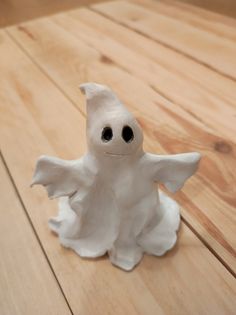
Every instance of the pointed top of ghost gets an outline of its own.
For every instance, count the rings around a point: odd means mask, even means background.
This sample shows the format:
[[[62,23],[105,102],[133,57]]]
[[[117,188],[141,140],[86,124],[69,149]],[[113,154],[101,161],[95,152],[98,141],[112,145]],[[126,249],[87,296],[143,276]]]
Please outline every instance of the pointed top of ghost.
[[[98,112],[100,110],[110,111],[115,110],[122,110],[128,112],[121,102],[115,94],[109,87],[95,83],[91,82],[92,83],[85,83],[80,85],[80,90],[81,90],[84,95],[85,93],[87,104],[87,111],[88,115],[94,112]]]
[[[80,90],[81,90],[83,94],[85,94],[88,101],[91,101],[99,97],[108,98],[114,98],[114,94],[111,90],[111,89],[106,86],[91,82],[87,82],[89,83],[84,83],[80,85]]]

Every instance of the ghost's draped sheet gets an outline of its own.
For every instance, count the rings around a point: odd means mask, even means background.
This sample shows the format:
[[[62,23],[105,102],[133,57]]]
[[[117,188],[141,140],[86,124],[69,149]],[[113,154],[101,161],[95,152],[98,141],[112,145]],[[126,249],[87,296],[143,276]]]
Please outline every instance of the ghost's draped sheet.
[[[118,230],[119,219],[117,218],[118,210],[112,190],[107,188],[104,183],[100,183],[98,178],[92,169],[85,166],[84,157],[78,160],[70,161],[65,161],[59,158],[43,156],[38,159],[32,185],[38,184],[43,185],[46,189],[50,198],[56,198],[60,197],[59,208],[59,212],[58,216],[49,220],[49,225],[51,229],[59,235],[61,243],[65,246],[74,249],[80,256],[89,257],[95,257],[103,255],[112,245],[117,236]]]
[[[114,193],[104,182],[100,182],[96,172],[85,163],[85,157],[78,160],[68,161],[53,157],[42,156],[38,160],[32,184],[41,184],[46,188],[50,198],[62,197],[59,204],[59,215],[49,220],[49,224],[52,230],[59,235],[61,243],[65,246],[74,249],[80,256],[89,257],[96,257],[102,255],[111,248],[119,232],[119,211]],[[146,163],[145,170],[150,178],[150,181],[163,183],[170,191],[174,192],[181,188],[186,180],[194,173],[197,167],[200,156],[198,153],[189,153],[173,155],[157,155],[146,153],[144,156]],[[162,222],[149,233],[138,240],[139,244],[143,247],[144,251],[158,255],[163,253],[167,250],[172,247],[176,240],[176,231],[179,223],[179,209],[177,205],[162,193],[160,196],[161,206],[163,213],[163,217]]]

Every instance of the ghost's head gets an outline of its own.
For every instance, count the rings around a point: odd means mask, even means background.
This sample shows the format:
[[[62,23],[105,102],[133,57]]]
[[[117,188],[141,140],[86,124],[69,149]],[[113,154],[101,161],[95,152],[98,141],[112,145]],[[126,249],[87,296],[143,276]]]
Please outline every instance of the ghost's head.
[[[143,137],[142,131],[138,123],[134,117],[124,106],[115,95],[108,87],[94,83],[87,83],[80,85],[81,91],[86,95],[87,103],[87,139],[89,151],[95,154],[113,157],[124,156],[128,156],[134,154],[142,149]]]

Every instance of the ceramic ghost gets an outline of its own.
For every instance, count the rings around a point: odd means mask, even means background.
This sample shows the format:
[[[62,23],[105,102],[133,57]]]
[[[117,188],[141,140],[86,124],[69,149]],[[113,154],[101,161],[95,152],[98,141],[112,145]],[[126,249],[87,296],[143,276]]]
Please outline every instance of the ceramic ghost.
[[[59,198],[59,212],[58,216],[49,220],[49,226],[59,237],[61,244],[72,249],[81,256],[93,258],[107,254],[114,265],[126,270],[131,270],[141,259],[144,253],[160,256],[173,247],[177,238],[176,234],[180,221],[179,207],[176,202],[157,189],[156,183],[163,183],[169,191],[174,192],[180,189],[188,178],[196,171],[200,157],[200,153],[188,153],[173,155],[156,155],[144,152],[142,147],[143,141],[142,131],[137,121],[108,87],[93,83],[87,83],[80,86],[87,99],[87,138],[88,150],[86,154],[78,160],[66,161],[55,157],[43,156],[38,159],[32,185],[41,184],[46,188],[50,198]]]

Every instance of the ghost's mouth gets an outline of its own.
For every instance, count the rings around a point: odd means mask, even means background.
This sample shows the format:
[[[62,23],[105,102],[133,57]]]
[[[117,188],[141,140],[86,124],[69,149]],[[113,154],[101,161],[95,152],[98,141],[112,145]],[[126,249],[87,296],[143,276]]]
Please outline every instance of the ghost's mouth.
[[[120,157],[124,156],[128,156],[130,154],[121,154],[117,153],[105,152],[106,155],[112,156],[116,156]]]

